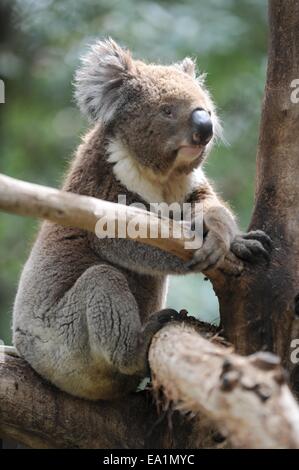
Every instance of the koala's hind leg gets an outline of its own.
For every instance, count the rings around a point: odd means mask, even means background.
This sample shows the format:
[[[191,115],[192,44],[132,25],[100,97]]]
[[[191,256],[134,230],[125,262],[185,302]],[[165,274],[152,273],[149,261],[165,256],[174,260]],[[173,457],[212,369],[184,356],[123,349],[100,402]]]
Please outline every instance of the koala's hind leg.
[[[91,356],[95,359],[104,357],[108,363],[115,367],[123,374],[132,375],[136,374],[143,375],[146,369],[146,357],[148,348],[153,335],[168,321],[179,319],[179,314],[174,310],[166,309],[152,315],[144,326],[141,325],[139,312],[137,304],[124,275],[115,268],[108,265],[100,265],[88,269],[83,276],[82,282],[87,284],[86,289],[86,312],[90,351]]]
[[[91,267],[84,272],[62,300],[57,311],[56,323],[60,336],[69,350],[67,355],[78,357],[81,349],[85,358],[85,366],[80,374],[76,373],[72,378],[67,373],[64,380],[63,373],[57,385],[70,393],[78,394],[87,398],[111,398],[119,392],[115,389],[120,387],[124,393],[128,381],[124,378],[130,376],[135,377],[132,381],[132,391],[137,385],[136,377],[141,377],[145,375],[147,370],[147,352],[152,337],[161,327],[165,323],[174,319],[179,319],[179,314],[173,310],[167,309],[154,314],[143,327],[141,323],[137,304],[124,275],[114,267],[102,264]],[[76,331],[76,324],[81,326],[81,331]]]

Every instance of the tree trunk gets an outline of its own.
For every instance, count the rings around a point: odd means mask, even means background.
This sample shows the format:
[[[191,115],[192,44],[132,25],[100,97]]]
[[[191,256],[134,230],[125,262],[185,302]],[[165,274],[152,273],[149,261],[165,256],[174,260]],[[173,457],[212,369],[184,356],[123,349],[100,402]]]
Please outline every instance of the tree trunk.
[[[277,353],[282,359],[285,366],[291,370],[293,366],[290,362],[290,344],[293,337],[299,338],[299,321],[295,315],[295,298],[299,291],[299,129],[299,105],[291,102],[291,82],[299,77],[299,2],[295,0],[269,0],[269,11],[270,34],[269,43],[269,59],[257,157],[257,169],[255,203],[250,229],[262,229],[273,238],[274,246],[269,264],[265,263],[254,267],[247,267],[238,278],[225,278],[218,276],[214,281],[214,287],[220,302],[221,319],[225,335],[234,345],[239,353],[246,354],[265,349]],[[294,367],[291,380],[296,383],[296,369]]]

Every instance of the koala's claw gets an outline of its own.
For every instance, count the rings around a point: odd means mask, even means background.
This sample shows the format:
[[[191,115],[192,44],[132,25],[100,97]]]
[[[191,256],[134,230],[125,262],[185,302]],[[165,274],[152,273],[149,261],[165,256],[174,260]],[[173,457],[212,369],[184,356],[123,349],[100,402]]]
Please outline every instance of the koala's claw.
[[[270,257],[269,253],[272,248],[272,239],[261,230],[256,231],[252,231],[244,234],[238,235],[234,239],[231,244],[231,251],[239,258],[245,261],[250,262],[258,262],[261,257],[268,261]]]
[[[152,316],[149,320],[150,323],[152,320],[157,322],[160,326],[161,327],[165,324],[172,321],[180,321],[184,319],[183,315],[182,315],[175,310],[173,309],[165,309],[158,312]]]
[[[143,328],[142,333],[143,338],[147,338],[149,339],[166,324],[171,321],[182,321],[184,318],[184,316],[179,314],[176,310],[168,308],[170,309],[164,309],[153,314],[152,314]]]
[[[272,240],[266,233],[261,230],[257,230],[253,231],[250,231],[246,233],[242,234],[244,239],[252,240],[256,240],[260,242],[264,247],[267,251],[271,251],[272,247],[273,249],[273,244]]]

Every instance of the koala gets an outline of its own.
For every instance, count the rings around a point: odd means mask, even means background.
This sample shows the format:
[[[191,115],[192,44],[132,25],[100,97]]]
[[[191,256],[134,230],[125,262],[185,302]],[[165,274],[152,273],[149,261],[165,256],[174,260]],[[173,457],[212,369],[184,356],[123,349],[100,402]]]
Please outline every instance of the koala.
[[[168,275],[183,275],[218,267],[231,249],[241,259],[249,260],[267,255],[270,241],[261,230],[242,234],[231,211],[218,197],[205,176],[202,165],[220,131],[215,107],[205,84],[203,75],[196,76],[194,61],[189,58],[169,66],[148,64],[142,61],[133,59],[130,52],[109,39],[95,43],[84,58],[75,78],[75,97],[80,108],[92,124],[76,153],[64,181],[63,190],[115,202],[120,194],[125,195],[127,204],[143,203],[148,208],[152,202],[180,203],[189,202],[194,209],[197,201],[202,203],[205,235],[203,245],[195,251],[191,262],[187,262],[158,248],[127,239],[99,238],[93,233],[48,222],[43,223],[20,278],[13,314],[13,341],[18,353],[44,378],[69,394],[92,400],[113,400],[135,390],[142,377],[148,373],[147,353],[153,335],[168,321],[180,320],[180,315],[174,310],[165,308]],[[191,219],[196,220],[197,215],[195,208]]]

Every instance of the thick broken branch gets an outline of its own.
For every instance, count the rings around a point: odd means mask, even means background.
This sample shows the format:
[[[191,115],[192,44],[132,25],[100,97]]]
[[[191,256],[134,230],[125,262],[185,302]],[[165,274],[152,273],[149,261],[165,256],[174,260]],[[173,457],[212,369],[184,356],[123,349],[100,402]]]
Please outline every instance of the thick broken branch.
[[[269,353],[257,353],[248,357],[242,357],[233,353],[231,349],[207,340],[201,335],[197,335],[189,326],[173,325],[165,327],[155,335],[150,350],[149,357],[155,389],[161,386],[167,398],[177,404],[177,409],[199,412],[212,419],[229,438],[233,446],[239,448],[299,448],[299,408],[285,381],[284,373],[279,364],[279,358]]]

